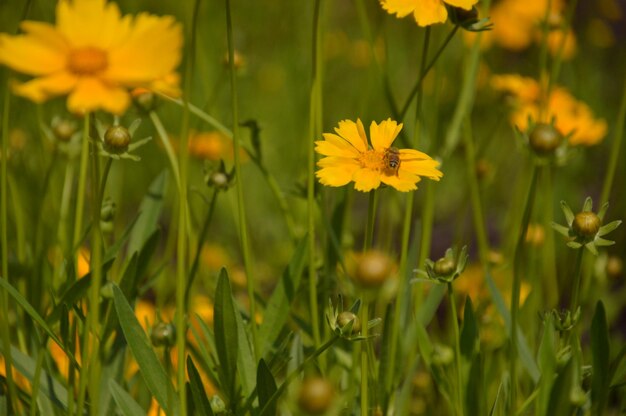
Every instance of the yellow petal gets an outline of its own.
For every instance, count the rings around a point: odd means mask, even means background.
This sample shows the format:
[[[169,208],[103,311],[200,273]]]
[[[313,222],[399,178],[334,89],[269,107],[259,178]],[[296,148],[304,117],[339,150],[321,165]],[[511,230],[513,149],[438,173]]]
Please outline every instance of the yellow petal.
[[[417,0],[414,12],[414,17],[419,26],[426,26],[437,23],[442,23],[446,21],[448,14],[446,8],[441,0]]]
[[[357,157],[359,153],[349,143],[337,136],[334,135],[337,139],[332,138],[331,140],[328,139],[324,141],[316,141],[315,144],[316,144],[315,151],[322,155],[329,156],[352,157]]]
[[[374,150],[380,151],[384,151],[389,148],[401,130],[403,125],[389,119],[383,121],[378,125],[373,121],[370,126],[370,139]]]
[[[317,165],[321,167],[342,166],[352,166],[361,167],[358,161],[352,158],[341,157],[329,156],[330,157],[325,157],[318,161]]]
[[[420,160],[427,159],[431,159],[431,157],[425,153],[418,151],[414,149],[400,149],[399,152],[401,160],[402,161]]]
[[[159,17],[141,13],[136,19],[131,32],[124,43],[109,51],[109,66],[103,75],[105,79],[131,86],[140,86],[145,83],[149,83],[156,79],[160,79],[171,73],[178,65],[181,59],[182,33],[181,27],[171,16]]]
[[[354,172],[357,168],[356,166],[353,167],[348,165],[344,166],[326,167],[321,169],[316,172],[316,175],[319,179],[321,184],[328,186],[343,186],[349,183],[352,179]]]
[[[67,105],[69,110],[75,113],[84,114],[99,109],[103,109],[114,114],[120,114],[124,112],[130,103],[130,97],[128,92],[121,88],[103,84],[100,80],[93,78],[82,78],[78,83],[68,99]]]
[[[382,7],[390,14],[396,14],[400,18],[407,16],[415,10],[417,1],[420,0],[382,0],[381,3]]]
[[[19,72],[31,75],[45,75],[60,71],[65,67],[66,61],[66,53],[61,49],[57,48],[55,42],[46,42],[37,36],[29,35],[10,36],[5,34],[0,34],[0,62]]]
[[[346,140],[354,147],[361,152],[365,152],[368,148],[367,138],[360,122],[358,119],[358,123],[360,123],[360,127],[354,122],[350,120],[344,120],[339,122],[339,126],[335,130],[337,134]]]
[[[479,1],[477,0],[444,0],[447,4],[467,10],[470,10],[474,4],[475,4]]]
[[[407,161],[402,161],[400,166],[399,173],[405,172],[408,174],[412,174],[430,178],[430,179],[438,181],[443,175],[443,173],[437,169],[440,163],[432,159],[425,160]]]
[[[106,49],[123,44],[128,37],[132,21],[132,16],[122,17],[119,9],[116,3],[112,2],[107,3],[106,0],[75,0],[71,3],[67,0],[61,0],[57,5],[57,27],[72,43],[73,47],[81,47],[88,46]]]
[[[353,179],[355,183],[355,189],[364,192],[368,192],[379,187],[381,180],[380,173],[374,170],[369,169],[365,168],[360,168],[354,172]]]
[[[399,171],[397,175],[382,175],[381,179],[383,183],[393,187],[397,190],[402,192],[406,192],[411,191],[417,189],[416,183],[420,181],[420,177],[403,171]]]
[[[25,83],[16,85],[12,88],[16,94],[27,98],[37,103],[40,103],[54,96],[66,94],[74,88],[78,80],[71,74],[65,71],[61,71],[51,75],[34,79]]]

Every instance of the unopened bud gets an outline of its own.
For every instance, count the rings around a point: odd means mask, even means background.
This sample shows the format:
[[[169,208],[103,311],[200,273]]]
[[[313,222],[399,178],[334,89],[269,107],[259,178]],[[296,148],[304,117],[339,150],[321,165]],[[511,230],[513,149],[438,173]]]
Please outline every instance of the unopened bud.
[[[302,384],[298,398],[298,405],[302,411],[308,414],[317,415],[325,414],[330,408],[332,404],[334,396],[334,387],[326,380],[319,377],[312,377],[305,380]]]
[[[538,154],[544,156],[552,154],[561,144],[563,140],[562,134],[552,125],[543,123],[536,124],[529,135],[529,143],[532,149]]]
[[[106,131],[104,135],[104,145],[106,150],[111,153],[118,154],[123,153],[127,151],[131,140],[131,136],[129,130],[122,126],[110,126]]]
[[[586,238],[590,238],[596,235],[599,230],[601,226],[601,221],[599,217],[593,212],[581,212],[576,214],[573,222],[572,227],[575,233],[580,236]]]
[[[344,311],[339,314],[336,322],[339,328],[343,328],[351,322],[352,322],[352,327],[350,335],[359,333],[361,330],[361,324],[359,318],[353,313],[349,311]]]
[[[160,322],[155,325],[152,329],[151,334],[151,340],[153,345],[157,347],[161,346],[170,347],[174,345],[176,340],[176,333],[174,325],[168,323]]]

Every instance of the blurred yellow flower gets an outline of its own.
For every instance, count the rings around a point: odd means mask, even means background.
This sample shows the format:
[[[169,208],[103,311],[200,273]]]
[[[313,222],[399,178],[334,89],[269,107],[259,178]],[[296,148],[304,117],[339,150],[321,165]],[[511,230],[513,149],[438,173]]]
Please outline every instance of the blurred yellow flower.
[[[446,21],[448,17],[448,13],[445,5],[447,4],[451,6],[458,7],[469,11],[478,0],[380,0],[383,8],[390,14],[395,14],[398,18],[402,18],[412,13],[418,25],[422,27],[438,23],[442,23]]]
[[[67,105],[70,111],[80,114],[100,109],[116,114],[124,113],[130,102],[129,87],[143,87],[162,90],[166,93],[176,92],[178,79],[174,72],[181,59],[182,33],[180,25],[171,16],[157,17],[143,12],[134,18],[128,15],[122,17],[118,6],[105,0],[60,0],[56,8],[56,25],[33,21],[23,21],[20,26],[25,33],[15,36],[0,33],[0,63],[22,73],[36,77],[26,83],[13,85],[17,94],[39,103],[56,96],[69,94]]]
[[[512,96],[514,108],[510,118],[512,124],[523,130],[527,129],[529,117],[536,122],[549,122],[554,118],[555,126],[564,136],[568,136],[569,145],[594,145],[600,142],[607,134],[607,122],[602,119],[596,119],[590,107],[583,102],[577,100],[563,87],[553,87],[547,100],[546,111],[540,114],[540,99],[541,94],[539,85],[535,80],[515,75],[494,75],[491,84],[494,89],[508,93]]]
[[[420,176],[424,176],[437,181],[444,175],[437,169],[439,163],[426,154],[413,149],[397,149],[391,146],[396,137],[402,128],[402,124],[388,119],[378,124],[372,122],[370,126],[371,148],[362,123],[359,119],[356,123],[350,120],[341,121],[335,130],[337,134],[329,133],[323,133],[324,140],[316,142],[316,151],[325,157],[318,162],[320,169],[315,173],[322,184],[328,186],[343,186],[354,180],[356,190],[366,192],[379,187],[382,182],[400,191],[405,192],[417,189],[416,183],[421,180]]]

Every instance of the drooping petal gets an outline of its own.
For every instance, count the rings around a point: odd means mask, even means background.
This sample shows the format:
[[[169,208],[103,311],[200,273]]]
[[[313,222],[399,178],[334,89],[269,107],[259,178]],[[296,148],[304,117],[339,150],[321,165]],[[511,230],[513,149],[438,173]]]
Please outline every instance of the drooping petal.
[[[414,17],[419,26],[423,27],[438,23],[446,22],[448,14],[443,2],[440,0],[417,0],[415,2]]]
[[[34,79],[28,82],[14,85],[13,89],[16,94],[27,98],[36,103],[40,103],[52,97],[65,94],[71,91],[75,86],[78,80],[75,76],[66,71],[61,71],[54,74]]]
[[[364,192],[368,192],[379,187],[381,180],[381,176],[379,172],[366,168],[359,168],[354,172],[353,179],[355,183],[355,189]]]
[[[71,41],[74,47],[97,47],[105,50],[123,44],[128,37],[132,22],[132,16],[122,17],[119,9],[116,3],[103,0],[75,0],[71,2],[67,0],[61,0],[57,5],[57,27],[62,34]]]
[[[403,125],[396,122],[390,119],[387,119],[378,124],[373,121],[370,126],[370,139],[373,149],[379,151],[384,151],[389,148],[401,130]]]
[[[65,53],[69,52],[70,44],[66,38],[52,25],[47,23],[35,21],[24,21],[19,24],[22,30],[34,39],[43,44],[47,45],[52,49]]]
[[[418,176],[404,171],[398,171],[398,175],[382,175],[381,178],[382,182],[397,189],[398,191],[405,192],[411,191],[417,189],[416,183],[422,179]]]
[[[119,114],[123,113],[130,103],[130,97],[128,92],[121,88],[108,85],[95,78],[84,78],[79,80],[74,90],[69,97],[67,104],[70,111],[81,114],[99,109],[103,109],[114,114]]]
[[[150,83],[154,80],[163,78],[172,72],[178,65],[181,59],[182,33],[181,26],[170,16],[159,17],[141,13],[136,19],[131,32],[124,43],[109,51],[109,66],[103,75],[105,79],[131,86],[141,86],[146,83]]]
[[[368,149],[368,145],[367,138],[364,131],[362,124],[359,119],[356,123],[350,120],[344,120],[339,122],[339,126],[335,130],[337,134],[346,140],[355,148],[360,152],[364,152]],[[360,127],[356,124],[359,123]]]
[[[4,34],[0,34],[0,62],[19,72],[31,75],[45,75],[57,72],[63,69],[66,64],[66,52],[53,41],[49,42],[44,41],[41,37],[27,34],[26,35],[12,36]]]
[[[390,14],[396,14],[400,18],[404,17],[408,15],[414,11],[416,7],[416,2],[420,0],[382,0],[381,3],[382,7]]]

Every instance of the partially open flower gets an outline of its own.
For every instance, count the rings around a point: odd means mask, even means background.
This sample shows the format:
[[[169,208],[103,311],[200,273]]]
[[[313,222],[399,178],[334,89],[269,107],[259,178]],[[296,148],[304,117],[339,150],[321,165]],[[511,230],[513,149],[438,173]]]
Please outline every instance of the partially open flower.
[[[551,223],[553,228],[568,239],[567,245],[572,248],[578,249],[583,246],[597,256],[597,246],[609,246],[614,244],[614,241],[607,240],[602,237],[614,230],[621,224],[620,220],[614,221],[605,225],[601,224],[608,207],[608,202],[602,206],[597,214],[592,211],[592,200],[588,196],[585,201],[581,212],[575,215],[565,201],[561,201],[561,206],[567,222],[567,227],[555,223]]]

